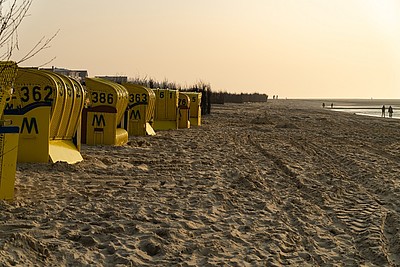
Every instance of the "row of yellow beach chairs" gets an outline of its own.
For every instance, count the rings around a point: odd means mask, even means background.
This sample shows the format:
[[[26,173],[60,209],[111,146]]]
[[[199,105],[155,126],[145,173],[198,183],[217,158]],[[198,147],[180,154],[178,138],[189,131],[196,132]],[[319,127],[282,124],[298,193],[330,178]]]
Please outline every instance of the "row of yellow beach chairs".
[[[128,83],[123,85],[99,78],[85,78],[85,86],[69,77],[49,71],[41,70],[34,68],[19,68],[12,62],[1,62],[0,67],[0,109],[1,113],[0,140],[1,179],[0,184],[0,199],[13,199],[16,162],[55,162],[62,161],[72,164],[83,160],[80,152],[81,144],[94,145],[123,145],[127,143],[129,136],[135,136],[154,135],[156,131],[183,128],[188,128],[201,125],[201,93],[191,92],[180,92],[176,90],[164,89],[150,89],[143,86]]]

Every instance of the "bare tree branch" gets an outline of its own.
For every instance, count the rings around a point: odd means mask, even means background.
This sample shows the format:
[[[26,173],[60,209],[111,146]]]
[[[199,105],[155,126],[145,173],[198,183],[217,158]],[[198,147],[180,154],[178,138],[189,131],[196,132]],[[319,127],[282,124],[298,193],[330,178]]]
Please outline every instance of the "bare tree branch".
[[[28,12],[32,4],[33,0],[0,0],[0,61],[9,61],[11,58],[15,50],[19,50],[18,33],[18,29],[24,19],[28,16]],[[59,31],[57,31],[54,35],[47,39],[43,37],[34,45],[32,49],[16,62],[20,63],[32,58],[33,57],[43,50],[47,49],[52,40],[56,37]]]
[[[11,0],[10,6],[5,8],[5,4],[9,1],[5,0],[1,0],[0,3],[1,8],[0,21],[0,49],[3,49],[4,45],[8,45],[7,49],[12,51],[15,47],[16,41],[18,36],[17,34],[17,30],[24,18],[25,18],[33,0],[22,0],[20,4],[18,0]]]
[[[35,56],[40,52],[50,47],[49,45],[54,38],[56,37],[59,32],[59,29],[54,35],[49,38],[45,40],[45,37],[42,37],[30,51],[18,61],[17,60],[17,64],[18,64],[27,60]]]

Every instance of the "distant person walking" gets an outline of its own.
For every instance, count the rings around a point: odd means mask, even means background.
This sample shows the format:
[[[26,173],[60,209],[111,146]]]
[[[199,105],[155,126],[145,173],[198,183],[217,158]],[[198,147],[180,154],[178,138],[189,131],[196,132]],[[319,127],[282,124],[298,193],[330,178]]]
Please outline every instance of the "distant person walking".
[[[333,108],[334,104],[332,102],[331,104],[331,108]]]
[[[386,109],[384,104],[382,107],[382,112],[381,117],[385,117],[385,111]]]
[[[322,107],[325,108],[325,103],[322,103]]]
[[[388,111],[389,116],[391,119],[393,114],[393,110],[392,106],[389,106]]]

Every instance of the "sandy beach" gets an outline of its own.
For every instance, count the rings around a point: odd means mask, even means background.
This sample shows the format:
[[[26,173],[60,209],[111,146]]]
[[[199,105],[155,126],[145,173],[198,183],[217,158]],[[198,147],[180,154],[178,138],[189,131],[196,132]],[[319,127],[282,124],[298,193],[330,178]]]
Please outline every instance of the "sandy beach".
[[[73,165],[63,163],[47,164],[18,164],[16,178],[14,202],[0,202],[0,266],[283,266],[400,266],[400,120],[360,116],[321,108],[321,102],[300,100],[274,100],[267,103],[228,104],[213,106],[212,114],[203,117],[203,127],[159,132],[153,137],[130,137],[129,143],[123,147],[101,146],[82,146],[83,162]]]

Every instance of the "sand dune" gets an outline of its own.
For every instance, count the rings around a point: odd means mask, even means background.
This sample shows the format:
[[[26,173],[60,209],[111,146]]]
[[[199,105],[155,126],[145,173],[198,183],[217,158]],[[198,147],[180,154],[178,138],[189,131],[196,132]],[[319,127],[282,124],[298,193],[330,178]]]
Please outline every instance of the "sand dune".
[[[18,164],[15,202],[1,202],[0,247],[0,266],[7,266],[237,266],[400,266],[400,235],[398,223],[400,219],[400,120],[367,117],[321,109],[319,102],[280,100],[266,103],[234,104],[213,107],[212,114],[204,118],[203,127],[182,130],[158,132],[156,136],[131,138],[127,146],[119,147],[102,146],[94,147],[84,146],[82,153],[85,160],[77,165],[57,164]]]

